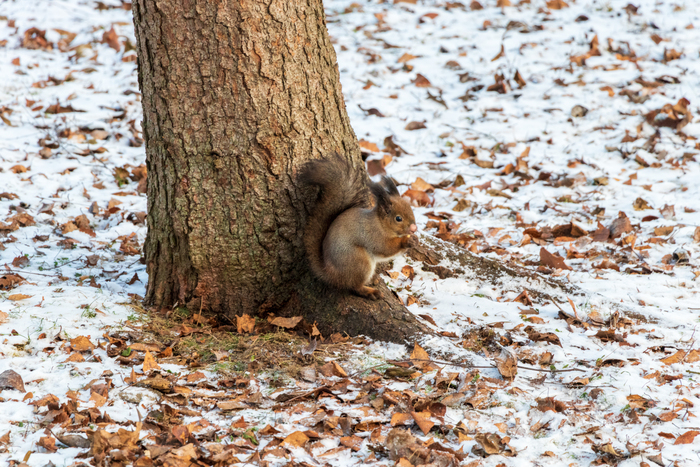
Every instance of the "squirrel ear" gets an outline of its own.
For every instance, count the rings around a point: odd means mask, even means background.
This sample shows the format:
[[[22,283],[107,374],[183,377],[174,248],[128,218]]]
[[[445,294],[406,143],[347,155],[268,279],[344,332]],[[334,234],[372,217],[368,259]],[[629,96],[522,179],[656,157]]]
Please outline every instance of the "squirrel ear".
[[[382,178],[381,183],[384,187],[389,195],[392,196],[399,196],[399,193],[397,188],[394,182],[390,177],[385,176],[383,177]]]
[[[378,207],[387,213],[390,213],[391,209],[391,201],[389,193],[382,183],[378,183],[370,182],[369,188],[376,201]]]

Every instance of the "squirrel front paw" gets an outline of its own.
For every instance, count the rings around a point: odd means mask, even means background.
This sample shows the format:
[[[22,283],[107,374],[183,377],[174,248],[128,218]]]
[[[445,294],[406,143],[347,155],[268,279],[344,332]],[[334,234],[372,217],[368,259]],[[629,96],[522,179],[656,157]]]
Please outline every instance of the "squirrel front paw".
[[[405,243],[405,248],[414,248],[420,245],[420,243],[419,238],[415,235],[408,235],[406,240]]]

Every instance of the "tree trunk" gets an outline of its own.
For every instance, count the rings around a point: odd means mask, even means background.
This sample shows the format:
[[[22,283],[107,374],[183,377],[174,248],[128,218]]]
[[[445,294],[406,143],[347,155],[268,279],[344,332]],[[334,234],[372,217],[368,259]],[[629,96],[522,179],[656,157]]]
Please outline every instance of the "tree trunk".
[[[271,311],[279,315],[306,315],[324,333],[340,331],[400,342],[425,329],[384,286],[382,300],[375,302],[326,288],[309,274],[301,239],[312,194],[296,184],[295,173],[304,162],[338,152],[349,158],[357,170],[364,170],[357,140],[349,122],[342,95],[334,50],[328,38],[322,0],[134,0],[133,9],[139,59],[139,83],[142,91],[148,174],[148,233],[145,250],[149,279],[146,303],[160,307],[180,304],[196,310],[205,309],[230,316]]]

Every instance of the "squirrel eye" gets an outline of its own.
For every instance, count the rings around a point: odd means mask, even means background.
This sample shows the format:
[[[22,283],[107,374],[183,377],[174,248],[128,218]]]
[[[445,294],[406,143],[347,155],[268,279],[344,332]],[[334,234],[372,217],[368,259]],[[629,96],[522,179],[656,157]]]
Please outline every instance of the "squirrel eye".
[[[398,222],[402,222],[402,220],[403,220],[401,216],[396,216],[395,220]]]

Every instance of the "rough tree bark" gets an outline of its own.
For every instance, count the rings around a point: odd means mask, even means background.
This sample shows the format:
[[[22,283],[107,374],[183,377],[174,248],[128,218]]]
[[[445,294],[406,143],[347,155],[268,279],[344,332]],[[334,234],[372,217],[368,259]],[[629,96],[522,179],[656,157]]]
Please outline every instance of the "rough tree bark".
[[[364,170],[357,141],[345,110],[334,51],[329,39],[321,0],[134,0],[133,7],[144,114],[143,125],[148,165],[148,233],[145,250],[149,279],[146,303],[160,307],[180,304],[233,316],[271,311],[279,315],[304,315],[324,333],[339,331],[399,342],[426,330],[384,286],[384,297],[376,302],[331,290],[311,277],[303,253],[302,236],[308,208],[315,194],[297,185],[294,174],[305,161],[338,152],[351,159],[356,170]]]

